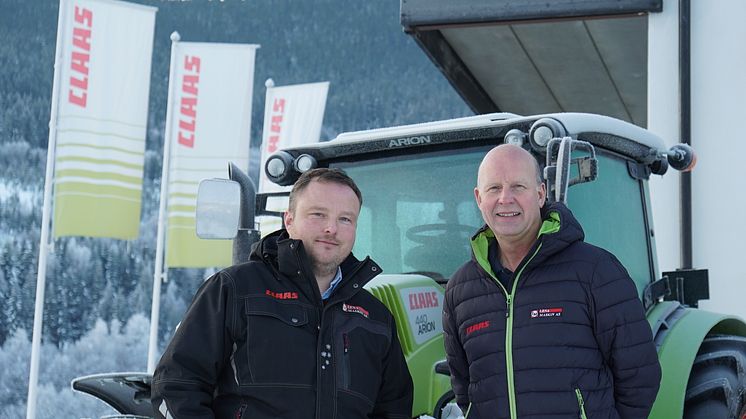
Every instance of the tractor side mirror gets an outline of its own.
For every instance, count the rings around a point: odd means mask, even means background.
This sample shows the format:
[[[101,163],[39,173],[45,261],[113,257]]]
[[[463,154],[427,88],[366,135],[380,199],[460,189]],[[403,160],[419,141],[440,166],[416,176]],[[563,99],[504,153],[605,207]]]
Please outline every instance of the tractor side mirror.
[[[544,171],[544,177],[547,183],[547,196],[550,201],[566,203],[568,188],[572,185],[594,181],[598,174],[598,162],[593,145],[587,142],[568,137],[550,139],[547,146],[546,163]],[[572,153],[577,150],[588,154],[584,156],[574,157]],[[576,176],[571,177],[571,173],[577,172]],[[570,170],[574,166],[576,171]]]
[[[235,181],[223,179],[205,179],[200,182],[198,189],[196,213],[196,230],[197,236],[203,239],[234,239],[238,233],[240,214],[240,185]]]

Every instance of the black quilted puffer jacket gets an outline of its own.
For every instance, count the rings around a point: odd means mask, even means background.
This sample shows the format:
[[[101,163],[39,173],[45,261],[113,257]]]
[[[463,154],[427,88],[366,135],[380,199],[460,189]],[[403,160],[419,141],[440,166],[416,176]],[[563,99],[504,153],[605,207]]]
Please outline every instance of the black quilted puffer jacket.
[[[564,204],[547,204],[542,211],[544,221],[534,247],[513,273],[511,289],[507,289],[497,280],[488,260],[489,246],[497,246],[493,233],[485,225],[472,239],[473,258],[457,271],[447,285],[444,310],[445,345],[456,399],[469,418],[549,419],[647,418],[657,394],[661,373],[650,329],[634,283],[618,260],[609,252],[584,242],[582,228]]]

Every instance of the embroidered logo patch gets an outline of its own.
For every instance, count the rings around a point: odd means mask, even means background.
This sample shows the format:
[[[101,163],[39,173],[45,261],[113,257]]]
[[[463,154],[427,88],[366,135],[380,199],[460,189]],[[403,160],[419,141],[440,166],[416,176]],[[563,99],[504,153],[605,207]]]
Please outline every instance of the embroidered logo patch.
[[[275,292],[268,289],[267,289],[265,293],[267,295],[277,299],[283,299],[281,300],[290,299],[298,299],[298,293],[296,292]]]
[[[489,321],[483,321],[478,323],[477,323],[467,327],[466,330],[466,334],[468,335],[476,331],[487,328],[489,327],[490,323]]]
[[[543,308],[535,310],[531,310],[530,314],[531,318],[552,317],[561,317],[563,312],[563,308],[559,307],[553,308]]]
[[[344,302],[342,307],[343,311],[353,313],[357,313],[367,318],[369,317],[369,312],[365,309],[364,308],[359,306],[349,305],[345,303]]]

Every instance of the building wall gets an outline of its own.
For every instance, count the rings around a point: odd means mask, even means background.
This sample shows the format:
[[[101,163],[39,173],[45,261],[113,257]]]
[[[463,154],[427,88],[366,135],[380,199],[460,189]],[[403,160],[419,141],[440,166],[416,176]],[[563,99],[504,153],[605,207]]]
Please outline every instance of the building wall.
[[[746,206],[746,195],[742,192],[744,181],[739,169],[742,164],[741,144],[745,142],[738,130],[746,117],[746,30],[742,23],[746,10],[746,2],[739,0],[718,0],[714,1],[691,1],[691,86],[692,144],[698,156],[698,163],[692,175],[693,267],[710,269],[710,300],[701,302],[701,308],[746,317],[746,265],[740,261],[746,257],[746,245],[742,241],[746,234],[746,223],[741,222],[741,209]],[[679,141],[678,34],[678,0],[665,0],[662,13],[651,14],[649,19],[648,70],[648,128],[662,137],[671,145]],[[670,173],[663,178],[657,177],[650,181],[659,264],[662,271],[675,269],[681,265],[679,245],[680,241],[679,174]]]

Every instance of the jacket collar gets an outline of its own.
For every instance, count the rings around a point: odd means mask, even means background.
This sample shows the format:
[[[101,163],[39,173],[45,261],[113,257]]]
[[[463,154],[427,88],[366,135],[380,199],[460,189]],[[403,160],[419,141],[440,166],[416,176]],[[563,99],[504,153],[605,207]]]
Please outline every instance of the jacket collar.
[[[567,207],[561,203],[554,202],[545,204],[541,211],[543,221],[541,225],[535,242],[528,254],[533,254],[533,250],[540,244],[543,250],[538,254],[537,262],[543,259],[561,251],[575,241],[583,241],[584,233],[580,225]],[[497,245],[493,231],[486,224],[471,237],[471,243],[473,258],[484,270],[494,277],[495,275],[489,261],[489,244]]]
[[[280,229],[266,236],[255,245],[250,257],[251,260],[261,261],[277,270],[280,275],[275,275],[277,280],[289,278],[303,285],[311,283],[317,292],[312,292],[320,297],[311,264],[301,240],[291,239],[285,229]],[[331,298],[335,300],[337,295],[350,295],[355,293],[374,277],[381,272],[381,268],[371,259],[367,257],[361,262],[351,253],[340,265],[342,273],[342,280],[335,291]]]

